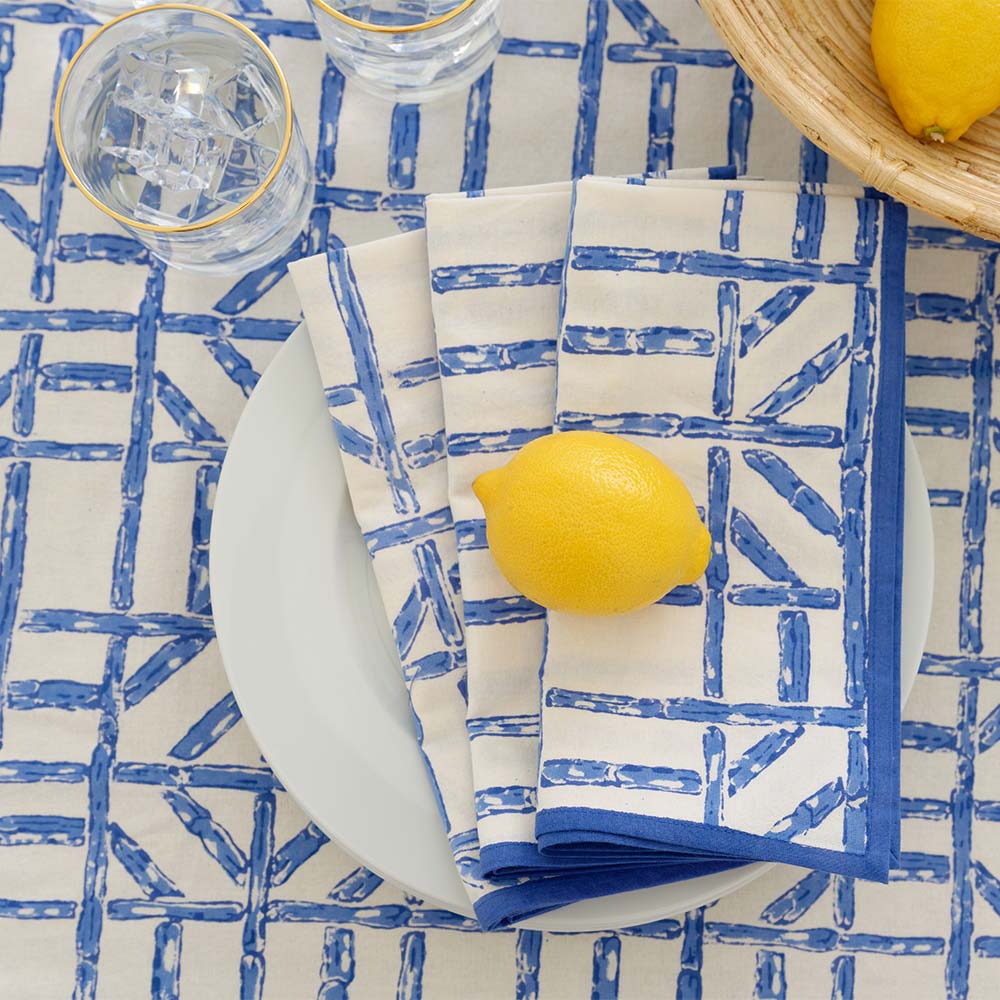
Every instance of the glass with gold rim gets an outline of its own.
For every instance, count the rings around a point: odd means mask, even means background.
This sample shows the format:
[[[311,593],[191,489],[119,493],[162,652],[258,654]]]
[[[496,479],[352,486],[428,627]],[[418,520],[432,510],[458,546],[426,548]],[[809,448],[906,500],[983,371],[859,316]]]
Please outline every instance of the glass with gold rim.
[[[362,89],[396,102],[417,103],[433,99],[474,82],[492,64],[502,41],[500,23],[502,0],[309,0],[316,25],[334,64]]]
[[[290,92],[279,65],[263,42],[239,21],[213,10],[186,4],[158,4],[132,11],[109,22],[87,39],[68,66],[58,89],[54,114],[56,139],[67,171],[81,193],[167,264],[183,269],[222,274],[251,270],[280,256],[300,236],[313,202],[309,156],[293,113]]]
[[[157,4],[158,0],[70,0],[72,5],[84,11],[92,18],[101,23],[136,9]],[[216,8],[220,6],[220,2],[204,2],[198,5],[209,8]]]

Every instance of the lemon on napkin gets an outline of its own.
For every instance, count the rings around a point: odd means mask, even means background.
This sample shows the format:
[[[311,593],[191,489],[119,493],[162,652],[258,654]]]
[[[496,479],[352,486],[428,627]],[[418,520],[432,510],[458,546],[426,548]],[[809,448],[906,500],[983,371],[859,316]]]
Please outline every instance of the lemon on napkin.
[[[506,580],[524,595],[549,609],[593,615],[621,614],[650,605],[679,585],[692,583],[704,573],[710,557],[711,538],[683,481],[648,450],[613,435],[590,431],[573,431],[539,438],[524,446],[507,465],[480,475],[472,486],[485,511],[489,548]]]

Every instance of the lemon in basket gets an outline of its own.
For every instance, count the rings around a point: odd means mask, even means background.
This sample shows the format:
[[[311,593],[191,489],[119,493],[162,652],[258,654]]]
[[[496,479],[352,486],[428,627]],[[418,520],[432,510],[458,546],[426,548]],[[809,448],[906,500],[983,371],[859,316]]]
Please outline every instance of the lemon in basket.
[[[1000,2],[996,0],[877,0],[873,15],[871,41],[877,73],[902,124],[911,135],[939,141],[955,141],[976,121],[1000,107]]]
[[[523,447],[506,465],[480,475],[472,486],[485,511],[488,546],[504,577],[521,593],[549,609],[592,615],[622,614],[649,605],[677,586],[695,582],[706,571],[712,542],[684,482],[648,450],[614,435],[590,431],[571,431],[538,438]]]

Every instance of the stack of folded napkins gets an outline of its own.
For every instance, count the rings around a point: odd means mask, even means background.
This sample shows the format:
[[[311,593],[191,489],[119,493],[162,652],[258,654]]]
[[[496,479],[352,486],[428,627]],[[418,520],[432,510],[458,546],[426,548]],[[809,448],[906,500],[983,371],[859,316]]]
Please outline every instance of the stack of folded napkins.
[[[351,496],[393,628],[420,740],[457,865],[483,928],[491,929],[577,900],[692,878],[758,860],[778,861],[885,882],[899,849],[899,616],[901,583],[905,213],[897,204],[859,191],[738,180],[724,169],[625,179],[588,177],[574,183],[428,198],[426,229],[300,261],[292,267],[338,437]],[[539,436],[574,428],[629,436],[664,460],[689,487],[713,539],[705,578],[638,612],[608,619],[548,612],[512,589],[492,559],[472,481]]]

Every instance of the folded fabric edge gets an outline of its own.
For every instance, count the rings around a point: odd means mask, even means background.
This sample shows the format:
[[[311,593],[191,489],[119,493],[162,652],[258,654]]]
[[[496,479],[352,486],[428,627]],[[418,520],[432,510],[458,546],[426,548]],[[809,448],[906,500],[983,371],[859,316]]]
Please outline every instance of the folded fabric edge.
[[[557,850],[563,845],[576,845],[582,842],[627,844],[656,850],[666,844],[684,846],[717,856],[738,859],[745,863],[755,861],[777,862],[885,883],[890,869],[889,846],[887,842],[862,854],[847,854],[829,849],[793,844],[780,839],[709,826],[702,823],[585,807],[563,806],[538,813],[536,819],[539,850],[543,853]]]
[[[484,895],[474,903],[475,914],[484,931],[496,930],[587,898],[595,898],[692,879],[744,866],[747,862],[741,861],[697,861],[688,866],[651,866],[632,871],[615,871],[538,879],[516,886],[506,887]]]

